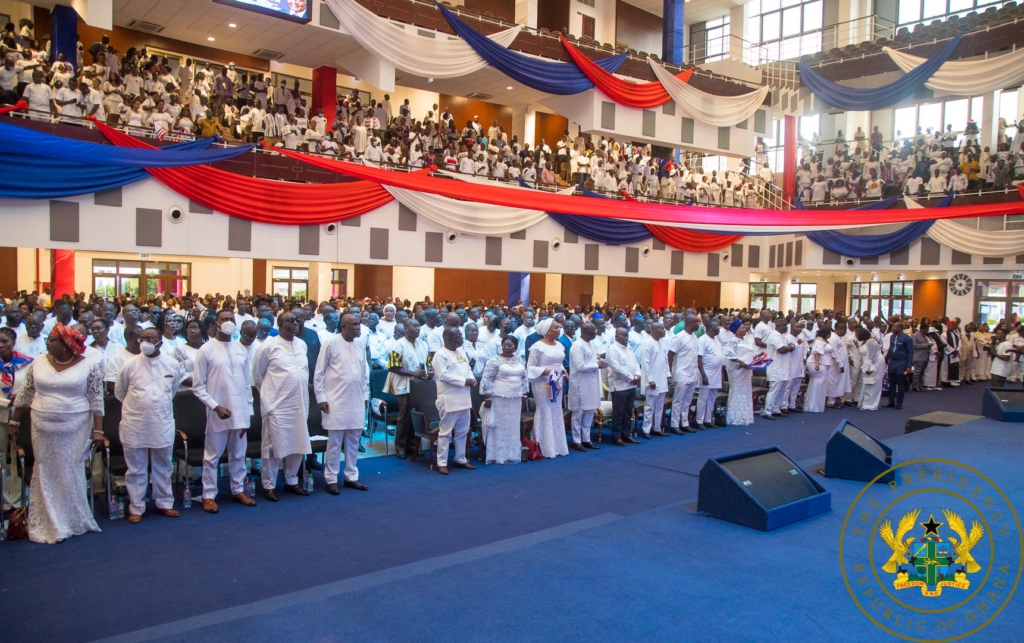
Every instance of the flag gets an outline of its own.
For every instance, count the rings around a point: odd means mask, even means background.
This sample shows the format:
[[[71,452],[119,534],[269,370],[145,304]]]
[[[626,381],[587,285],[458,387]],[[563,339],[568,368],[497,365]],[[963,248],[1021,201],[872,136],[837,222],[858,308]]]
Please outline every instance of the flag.
[[[168,133],[167,129],[161,125],[155,129],[155,135],[158,141],[163,141]]]

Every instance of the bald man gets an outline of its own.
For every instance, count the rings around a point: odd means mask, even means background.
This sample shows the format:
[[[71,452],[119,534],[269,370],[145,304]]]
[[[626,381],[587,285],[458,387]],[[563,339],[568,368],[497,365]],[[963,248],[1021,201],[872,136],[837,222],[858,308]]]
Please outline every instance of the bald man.
[[[446,328],[443,332],[444,346],[435,353],[432,364],[437,385],[437,406],[440,414],[439,431],[437,443],[437,471],[444,475],[448,475],[448,449],[454,432],[455,450],[455,467],[471,470],[477,468],[468,462],[466,455],[466,441],[469,431],[471,400],[470,388],[478,382],[473,376],[469,361],[462,349],[463,339],[462,332],[457,328]]]

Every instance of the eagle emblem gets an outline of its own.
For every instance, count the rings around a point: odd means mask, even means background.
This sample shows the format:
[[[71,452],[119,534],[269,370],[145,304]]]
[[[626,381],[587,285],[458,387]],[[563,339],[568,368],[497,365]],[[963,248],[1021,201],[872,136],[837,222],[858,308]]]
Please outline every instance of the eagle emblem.
[[[931,513],[927,522],[918,522],[921,509],[913,509],[900,518],[894,532],[891,520],[887,519],[879,526],[879,535],[891,551],[891,555],[882,567],[882,571],[896,575],[893,585],[896,590],[919,588],[923,596],[936,597],[941,595],[943,588],[968,589],[971,584],[966,575],[979,572],[983,568],[971,553],[984,534],[984,528],[977,518],[973,520],[969,532],[963,518],[951,510],[943,509],[942,514],[946,522],[937,522]],[[944,526],[955,532],[958,538],[941,536],[938,529]],[[906,535],[918,524],[925,529],[924,536]]]

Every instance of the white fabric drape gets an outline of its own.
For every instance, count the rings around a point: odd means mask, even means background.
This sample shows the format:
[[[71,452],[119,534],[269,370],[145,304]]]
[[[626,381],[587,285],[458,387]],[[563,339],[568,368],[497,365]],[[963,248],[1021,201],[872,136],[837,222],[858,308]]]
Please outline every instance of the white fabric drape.
[[[732,127],[751,117],[763,103],[770,88],[766,86],[745,94],[734,96],[718,96],[706,93],[682,81],[651,58],[649,62],[658,79],[683,113],[704,124],[720,127]]]
[[[1020,84],[1024,79],[1024,49],[986,59],[965,61],[947,61],[924,85],[930,89],[963,96],[977,95],[1003,88]],[[884,47],[884,51],[903,72],[909,72],[924,63],[927,59]]]
[[[1024,254],[1024,230],[984,231],[969,228],[959,224],[952,220],[936,220],[926,233],[929,237],[943,245],[958,251],[973,255],[988,257],[1014,256]],[[924,206],[904,196],[905,206],[909,209],[920,209]]]
[[[384,188],[399,202],[436,226],[464,234],[487,236],[503,235],[523,230],[539,223],[549,216],[544,212],[537,210],[505,207],[459,200],[385,185]],[[575,188],[571,187],[559,192],[565,194],[570,194]]]
[[[336,16],[344,29],[366,49],[395,67],[418,76],[430,78],[453,78],[463,76],[485,67],[487,63],[467,44],[460,38],[450,38],[441,32],[438,39],[427,38],[405,30],[389,20],[381,17],[358,4],[355,0],[324,0]],[[517,26],[487,36],[503,47],[508,47],[519,34],[521,27]]]

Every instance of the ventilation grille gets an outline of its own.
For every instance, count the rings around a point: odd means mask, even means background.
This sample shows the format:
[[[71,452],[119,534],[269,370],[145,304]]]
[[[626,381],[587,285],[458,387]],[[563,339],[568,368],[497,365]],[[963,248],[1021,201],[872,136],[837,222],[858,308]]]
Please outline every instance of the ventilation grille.
[[[485,101],[491,98],[493,96],[479,92],[475,92],[466,96],[466,98],[477,100]]]
[[[273,60],[278,60],[284,57],[283,53],[271,50],[264,49],[260,49],[253,52],[254,56],[261,58]]]
[[[127,25],[133,29],[150,33],[158,34],[162,32],[165,27],[161,25],[141,20],[134,20]]]

